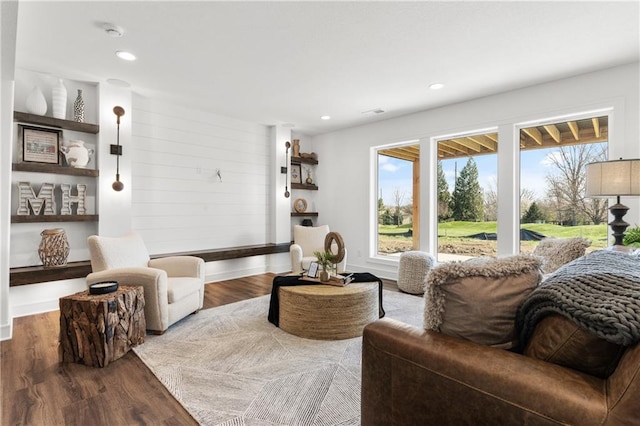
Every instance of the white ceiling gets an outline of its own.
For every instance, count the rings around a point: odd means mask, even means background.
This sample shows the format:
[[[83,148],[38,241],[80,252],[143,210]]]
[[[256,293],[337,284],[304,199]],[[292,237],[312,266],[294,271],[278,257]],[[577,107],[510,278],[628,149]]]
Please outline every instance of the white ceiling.
[[[128,81],[134,92],[265,125],[291,123],[299,133],[317,134],[431,108],[639,60],[640,42],[639,1],[613,2],[590,1],[509,2],[449,1],[433,2],[191,2],[169,1],[102,2],[96,1],[56,2],[19,1],[16,67],[81,80],[103,82],[110,78]],[[124,29],[123,38],[108,37],[100,25],[108,21]],[[115,50],[129,50],[139,57],[134,63],[115,58]],[[442,82],[446,86],[439,91],[428,90],[429,83]],[[366,115],[361,112],[379,108],[387,111],[382,115]],[[320,120],[320,115],[331,115],[331,121]]]

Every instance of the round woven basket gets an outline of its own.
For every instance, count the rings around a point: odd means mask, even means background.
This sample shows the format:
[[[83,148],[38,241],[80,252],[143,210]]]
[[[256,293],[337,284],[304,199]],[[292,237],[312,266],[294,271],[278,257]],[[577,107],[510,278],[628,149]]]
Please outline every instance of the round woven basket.
[[[364,326],[378,319],[379,315],[378,292],[378,283],[352,283],[344,287],[326,285],[319,285],[280,287],[279,292],[279,325],[282,330],[298,336],[311,339],[330,340],[346,339],[361,336]]]
[[[70,249],[64,229],[60,228],[56,228],[54,229],[46,229],[41,232],[41,240],[38,251],[39,256],[42,262],[45,267],[53,267],[66,265]]]

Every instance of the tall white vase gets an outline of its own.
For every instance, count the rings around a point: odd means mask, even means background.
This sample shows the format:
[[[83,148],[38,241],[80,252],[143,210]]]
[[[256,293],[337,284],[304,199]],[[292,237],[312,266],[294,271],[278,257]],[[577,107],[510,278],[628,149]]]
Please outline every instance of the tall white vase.
[[[59,79],[57,84],[52,88],[52,113],[54,118],[62,119],[66,119],[67,97],[67,91],[61,79]]]
[[[36,85],[30,93],[27,98],[25,104],[27,112],[32,114],[41,115],[45,115],[47,110],[47,105],[45,97],[40,88]]]

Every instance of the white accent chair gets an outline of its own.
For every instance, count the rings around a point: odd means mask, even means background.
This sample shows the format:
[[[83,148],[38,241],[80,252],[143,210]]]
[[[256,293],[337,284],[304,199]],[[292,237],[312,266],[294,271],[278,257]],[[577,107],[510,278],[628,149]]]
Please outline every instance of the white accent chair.
[[[113,237],[89,236],[88,242],[93,272],[86,277],[87,285],[98,282],[113,280],[122,285],[140,286],[144,288],[145,305],[144,309],[147,329],[160,335],[170,326],[184,317],[201,309],[203,305],[205,266],[203,259],[192,256],[171,256],[151,260],[140,234],[131,233],[121,237]]]
[[[308,268],[311,263],[318,260],[313,253],[317,251],[324,252],[324,247],[325,239],[330,230],[328,225],[323,225],[315,227],[308,227],[299,225],[295,225],[293,230],[294,242],[290,247],[291,265],[292,273],[300,273]],[[345,248],[345,255],[342,261],[338,263],[337,272],[340,273],[345,272],[347,260],[347,251]]]

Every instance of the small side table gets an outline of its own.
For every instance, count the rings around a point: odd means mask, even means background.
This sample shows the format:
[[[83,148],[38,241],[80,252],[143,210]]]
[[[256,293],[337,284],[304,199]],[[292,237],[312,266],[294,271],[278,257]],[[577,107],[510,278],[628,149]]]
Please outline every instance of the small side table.
[[[64,297],[59,300],[60,314],[59,356],[60,362],[74,362],[96,367],[103,367],[125,355],[131,348],[143,343],[146,335],[146,323],[144,313],[144,295],[142,287],[135,286],[121,286],[114,292],[101,295],[90,295],[88,290]]]

